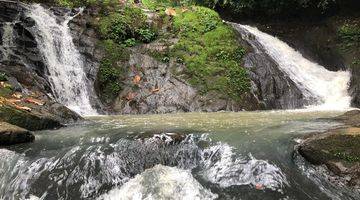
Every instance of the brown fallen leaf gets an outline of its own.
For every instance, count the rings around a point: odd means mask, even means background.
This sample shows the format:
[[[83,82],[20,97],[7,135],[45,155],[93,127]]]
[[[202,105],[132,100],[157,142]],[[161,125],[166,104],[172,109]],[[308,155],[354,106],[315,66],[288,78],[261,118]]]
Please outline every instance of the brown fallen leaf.
[[[177,14],[175,9],[173,8],[167,8],[165,11],[166,15],[171,16],[176,16],[176,14]]]
[[[130,101],[134,99],[136,95],[137,94],[133,92],[129,92],[127,96],[126,97],[127,100]]]
[[[20,110],[24,110],[30,112],[31,110],[31,108],[24,106],[15,105],[15,108]]]
[[[188,9],[188,8],[183,7],[181,10],[182,12],[183,13],[189,10]]]
[[[14,104],[20,102],[22,101],[19,99],[6,99],[7,102],[11,104]]]
[[[138,75],[134,75],[136,76],[133,78],[133,83],[137,85],[138,84],[140,83],[141,79],[142,78]]]
[[[156,89],[152,89],[151,92],[151,93],[155,93],[160,91],[160,88],[154,88]]]
[[[16,98],[17,99],[21,99],[22,98],[22,94],[17,92],[13,94],[12,93],[12,97]]]
[[[27,103],[31,103],[37,105],[42,106],[46,103],[42,101],[37,99],[31,98],[30,97],[23,100]]]

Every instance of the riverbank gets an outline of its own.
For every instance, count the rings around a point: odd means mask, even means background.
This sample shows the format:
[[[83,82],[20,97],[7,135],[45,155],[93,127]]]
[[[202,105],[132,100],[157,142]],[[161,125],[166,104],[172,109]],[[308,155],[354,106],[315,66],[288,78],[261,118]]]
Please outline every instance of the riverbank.
[[[360,110],[353,110],[332,119],[332,120],[343,123],[343,127],[330,130],[316,134],[312,134],[305,136],[303,141],[298,145],[297,150],[306,160],[315,165],[324,165],[332,172],[334,176],[338,176],[342,179],[334,179],[333,181],[341,183],[357,190],[360,190],[360,115]]]

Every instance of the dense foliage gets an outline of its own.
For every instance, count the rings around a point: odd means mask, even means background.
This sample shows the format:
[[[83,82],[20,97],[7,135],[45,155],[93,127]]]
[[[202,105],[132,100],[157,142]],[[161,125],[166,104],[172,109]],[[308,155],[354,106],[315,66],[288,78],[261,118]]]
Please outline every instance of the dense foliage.
[[[147,25],[146,21],[146,17],[143,13],[143,11],[139,8],[128,6],[121,11],[112,13],[100,19],[100,33],[104,39],[110,39],[114,41],[119,44],[126,42],[127,46],[128,45],[137,41],[146,43],[150,42],[156,38],[156,33]]]
[[[256,15],[267,16],[285,14],[293,14],[307,10],[311,10],[318,14],[326,13],[325,12],[335,6],[338,0],[200,0],[199,2],[213,8],[218,7],[228,8],[230,10],[234,13],[238,13],[244,15],[249,15],[254,16]]]

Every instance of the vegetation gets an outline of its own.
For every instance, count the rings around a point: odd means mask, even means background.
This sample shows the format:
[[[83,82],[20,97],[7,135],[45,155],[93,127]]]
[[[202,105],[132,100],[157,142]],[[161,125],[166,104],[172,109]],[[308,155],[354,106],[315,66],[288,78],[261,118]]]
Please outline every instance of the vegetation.
[[[311,10],[318,14],[322,14],[326,12],[336,5],[336,3],[341,2],[338,0],[278,0],[199,0],[199,2],[213,8],[217,7],[221,7],[226,8],[231,11],[238,14],[255,16],[259,15],[264,16],[269,16],[285,14],[290,14],[301,13],[305,10]]]
[[[360,26],[356,24],[345,24],[339,29],[338,33],[339,37],[345,48],[360,46]]]
[[[126,6],[122,11],[118,12],[114,12],[104,17],[100,21],[100,33],[104,39],[110,39],[114,41],[119,44],[126,42],[127,45],[135,45],[134,40],[136,41],[148,43],[152,41],[156,38],[156,33],[147,25],[146,20],[146,16],[140,8],[130,6]]]
[[[242,56],[244,55],[245,51],[239,44],[236,38],[236,34],[231,27],[223,22],[217,13],[210,9],[203,7],[193,7],[191,10],[183,11],[179,9],[177,11],[179,14],[174,17],[174,31],[180,39],[178,43],[173,48],[170,53],[172,57],[177,58],[177,61],[186,63],[186,73],[189,78],[190,83],[199,88],[201,92],[205,93],[214,90],[225,93],[233,97],[238,98],[245,92],[249,91],[250,83],[246,70],[240,66]]]
[[[124,77],[124,67],[122,66],[123,62],[128,60],[129,55],[127,51],[124,46],[119,45],[115,43],[111,40],[105,40],[101,45],[106,51],[106,56],[101,60],[98,76],[98,81],[100,96],[104,102],[109,102],[116,98],[121,91],[122,90],[122,86],[121,82]]]

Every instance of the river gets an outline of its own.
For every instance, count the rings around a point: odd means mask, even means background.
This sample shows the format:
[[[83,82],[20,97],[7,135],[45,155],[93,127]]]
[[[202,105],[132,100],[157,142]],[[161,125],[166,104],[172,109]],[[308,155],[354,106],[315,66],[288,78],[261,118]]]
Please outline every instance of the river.
[[[322,170],[309,165],[294,153],[294,147],[304,134],[322,131],[342,125],[333,121],[324,119],[341,114],[340,112],[299,111],[270,111],[229,113],[225,112],[215,113],[194,113],[155,115],[117,116],[105,116],[89,117],[87,122],[73,125],[57,130],[36,132],[36,142],[29,144],[22,144],[0,149],[0,199],[143,199],[347,199],[355,199],[346,190],[333,186],[327,181],[328,177],[317,172]],[[187,136],[176,141],[170,139],[171,133],[185,134]]]

